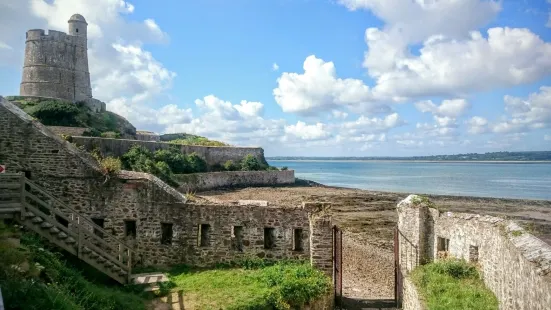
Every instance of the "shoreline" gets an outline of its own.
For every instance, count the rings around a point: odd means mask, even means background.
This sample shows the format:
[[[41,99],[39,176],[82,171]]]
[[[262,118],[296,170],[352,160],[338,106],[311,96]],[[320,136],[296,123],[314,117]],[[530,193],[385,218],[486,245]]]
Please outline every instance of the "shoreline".
[[[518,164],[551,164],[551,161],[515,161],[511,160],[497,161],[482,161],[460,160],[403,160],[395,159],[397,160],[383,159],[368,159],[370,160],[352,159],[349,160],[345,159],[305,159],[271,159],[267,158],[266,161],[283,162],[382,162],[389,163],[387,162],[418,163],[478,163],[501,164],[505,164],[509,163]]]

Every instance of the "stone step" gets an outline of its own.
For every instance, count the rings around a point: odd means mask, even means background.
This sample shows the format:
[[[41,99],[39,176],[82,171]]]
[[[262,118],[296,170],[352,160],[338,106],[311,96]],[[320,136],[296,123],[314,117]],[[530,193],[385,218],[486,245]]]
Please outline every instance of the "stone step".
[[[158,273],[152,273],[132,274],[131,279],[132,283],[137,284],[149,284],[169,281],[168,277],[165,274],[156,272]]]
[[[37,216],[33,218],[32,221],[32,222],[36,224],[41,223],[44,221],[41,217]]]
[[[64,241],[69,244],[76,243],[76,240],[71,237],[69,237]]]
[[[67,234],[63,233],[65,232],[61,232],[56,236],[60,239],[64,239],[68,237]]]
[[[26,217],[30,218],[35,216],[36,215],[32,212],[27,212],[23,215]]]
[[[57,234],[61,232],[57,227],[52,227],[50,230],[51,233],[53,234]]]
[[[53,225],[47,222],[43,222],[40,226],[40,227],[45,229],[52,228],[53,226]]]

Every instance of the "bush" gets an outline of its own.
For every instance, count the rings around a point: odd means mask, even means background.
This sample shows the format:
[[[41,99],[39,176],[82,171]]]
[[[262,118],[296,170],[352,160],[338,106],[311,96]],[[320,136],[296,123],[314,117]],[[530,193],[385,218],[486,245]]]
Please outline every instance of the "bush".
[[[190,166],[191,173],[207,172],[207,165],[205,160],[196,153],[194,152],[187,156],[187,160]]]
[[[50,126],[78,126],[83,125],[82,120],[79,119],[80,111],[76,105],[72,103],[53,100],[41,102],[28,111],[29,114],[39,120],[42,124]]]
[[[101,132],[98,130],[94,128],[90,128],[85,131],[84,131],[82,135],[85,136],[95,137],[99,137],[101,136]]]
[[[223,167],[224,167],[224,170],[229,171],[237,171],[239,167],[237,165],[236,166],[232,160],[227,160],[229,161],[226,161]]]
[[[244,171],[257,171],[262,170],[262,167],[257,158],[250,154],[249,154],[245,156],[241,162],[241,170]]]
[[[120,139],[121,135],[120,133],[111,131],[107,131],[109,132],[104,132],[99,135],[103,138],[105,138]]]
[[[100,164],[105,174],[107,174],[111,175],[120,172],[122,164],[121,165],[121,160],[118,158],[111,157],[107,157],[100,160]]]
[[[279,170],[284,171],[288,170],[288,167],[285,166],[283,167]]]

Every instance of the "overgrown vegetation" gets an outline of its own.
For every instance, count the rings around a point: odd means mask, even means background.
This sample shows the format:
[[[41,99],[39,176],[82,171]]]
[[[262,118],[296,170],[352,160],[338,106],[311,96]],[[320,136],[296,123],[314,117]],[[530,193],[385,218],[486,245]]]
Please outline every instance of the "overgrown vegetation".
[[[100,113],[93,112],[82,103],[73,103],[61,100],[45,99],[36,98],[32,100],[27,100],[22,97],[13,97],[11,100],[31,116],[35,118],[43,124],[49,126],[88,127],[89,129],[83,134],[89,136],[100,136],[120,138],[121,135],[126,134],[135,135],[135,129],[127,120],[116,114],[108,111]]]
[[[498,309],[498,301],[492,292],[485,287],[475,266],[462,260],[452,259],[448,259],[417,267],[411,274],[411,277],[429,310],[443,310],[466,309],[489,310]]]
[[[174,134],[166,134],[160,136],[161,141],[164,141],[176,144],[183,145],[190,145],[211,146],[228,146],[230,145],[219,141],[211,140],[205,137],[190,134],[182,133],[176,133]]]
[[[79,271],[68,264],[58,252],[52,251],[49,247],[42,243],[36,235],[29,233],[23,233],[21,239],[21,246],[16,246],[7,242],[0,242],[0,285],[6,309],[44,310],[48,309],[73,310],[94,310],[145,309],[144,299],[139,296],[124,291],[114,286],[99,286],[87,280]],[[10,230],[0,222],[0,231],[4,234]]]
[[[299,261],[290,261],[274,263],[256,258],[243,260],[209,270],[200,270],[182,266],[169,272],[173,291],[183,290],[186,303],[193,304],[198,309],[294,309],[327,293],[331,288],[331,281],[322,272],[311,267],[308,263]]]
[[[135,145],[126,153],[122,157],[122,167],[127,170],[130,170],[149,173],[155,175],[164,181],[171,185],[177,185],[177,183],[173,178],[173,174],[181,174],[207,172],[207,165],[204,159],[195,153],[187,155],[183,154],[177,149],[159,150],[152,152],[141,146]]]

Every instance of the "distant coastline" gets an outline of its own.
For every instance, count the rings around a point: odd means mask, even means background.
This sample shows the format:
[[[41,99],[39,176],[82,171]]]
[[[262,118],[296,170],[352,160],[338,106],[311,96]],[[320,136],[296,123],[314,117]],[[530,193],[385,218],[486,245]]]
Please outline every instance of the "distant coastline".
[[[430,163],[477,163],[500,164],[514,163],[523,164],[551,164],[551,160],[526,160],[522,161],[516,160],[500,160],[502,161],[494,160],[431,160],[413,160],[391,159],[308,159],[297,159],[299,158],[292,159],[288,159],[274,158],[266,157],[266,160],[273,161],[300,162],[407,162]]]
[[[551,163],[551,151],[527,151],[525,152],[493,152],[480,154],[476,153],[445,155],[411,156],[329,156],[325,157],[299,156],[267,156],[266,160],[297,161],[370,161],[419,162],[428,162],[433,163],[448,162],[483,163],[487,162],[496,163]]]

